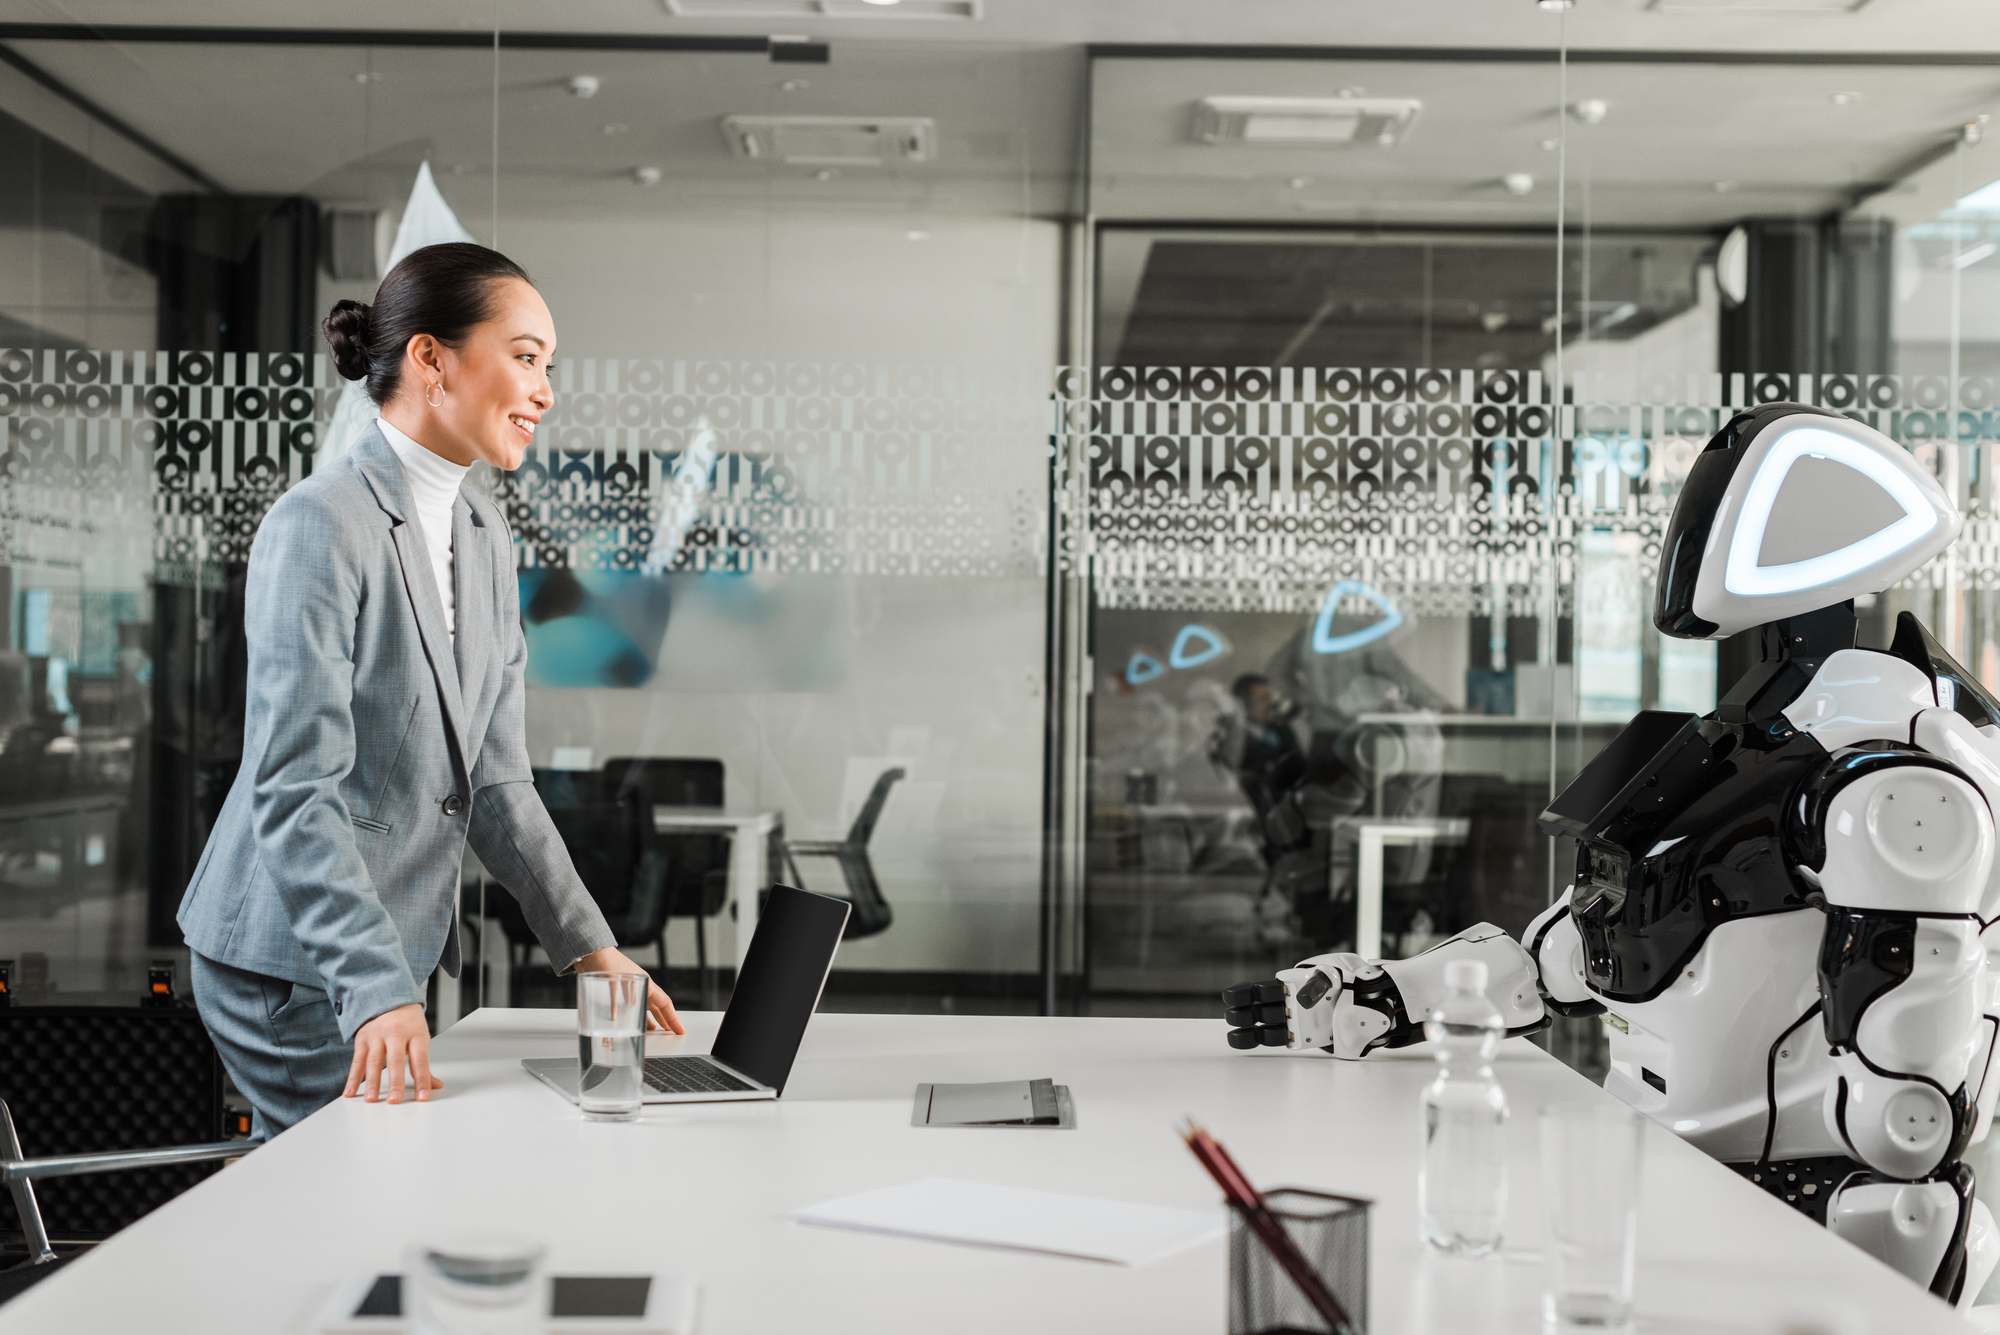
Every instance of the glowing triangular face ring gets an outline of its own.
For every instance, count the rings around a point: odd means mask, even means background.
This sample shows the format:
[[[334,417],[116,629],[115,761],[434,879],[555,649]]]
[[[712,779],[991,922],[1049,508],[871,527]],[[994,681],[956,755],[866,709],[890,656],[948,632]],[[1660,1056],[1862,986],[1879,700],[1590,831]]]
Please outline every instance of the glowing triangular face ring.
[[[1925,539],[1939,523],[1935,511],[1917,484],[1898,467],[1861,443],[1825,429],[1800,427],[1790,430],[1777,440],[1761,463],[1744,494],[1743,507],[1727,552],[1724,586],[1728,593],[1740,596],[1764,596],[1795,593],[1847,579]],[[1783,483],[1793,464],[1808,454],[1824,457],[1856,470],[1881,486],[1904,511],[1904,518],[1854,543],[1804,560],[1771,566],[1757,565],[1770,516]]]
[[[1199,624],[1189,624],[1180,629],[1169,655],[1169,664],[1176,669],[1192,668],[1211,661],[1230,652],[1231,646],[1220,633]]]
[[[1133,654],[1125,671],[1125,677],[1128,683],[1135,686],[1144,684],[1165,675],[1167,669],[1151,656],[1142,652]]]
[[[1321,606],[1313,629],[1312,646],[1316,653],[1331,655],[1351,651],[1383,638],[1403,624],[1402,614],[1385,595],[1358,581],[1341,581],[1330,589]],[[1359,596],[1382,610],[1384,617],[1356,631],[1337,636],[1331,633],[1332,622],[1342,600],[1349,596]]]

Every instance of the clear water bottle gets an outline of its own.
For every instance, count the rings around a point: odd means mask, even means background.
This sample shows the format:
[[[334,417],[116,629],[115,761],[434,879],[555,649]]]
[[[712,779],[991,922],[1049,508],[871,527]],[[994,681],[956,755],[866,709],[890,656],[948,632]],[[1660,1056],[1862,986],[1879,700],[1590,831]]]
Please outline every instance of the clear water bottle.
[[[1508,1111],[1504,1093],[1490,1065],[1505,1032],[1500,1013],[1484,995],[1489,970],[1482,960],[1457,960],[1445,965],[1448,996],[1432,1011],[1424,1026],[1440,1069],[1422,1094],[1423,1148],[1419,1180],[1419,1211],[1422,1230],[1429,1244],[1452,1255],[1481,1256],[1497,1250],[1501,1241],[1507,1186],[1504,1129]]]

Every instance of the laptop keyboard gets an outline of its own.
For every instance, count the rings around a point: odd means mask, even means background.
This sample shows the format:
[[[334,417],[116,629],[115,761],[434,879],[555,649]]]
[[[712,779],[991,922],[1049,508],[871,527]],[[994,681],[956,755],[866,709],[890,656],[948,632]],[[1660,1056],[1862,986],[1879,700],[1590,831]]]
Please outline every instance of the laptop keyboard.
[[[645,1059],[644,1078],[647,1086],[664,1093],[715,1093],[749,1090],[757,1087],[729,1074],[711,1062],[693,1057],[662,1057]]]

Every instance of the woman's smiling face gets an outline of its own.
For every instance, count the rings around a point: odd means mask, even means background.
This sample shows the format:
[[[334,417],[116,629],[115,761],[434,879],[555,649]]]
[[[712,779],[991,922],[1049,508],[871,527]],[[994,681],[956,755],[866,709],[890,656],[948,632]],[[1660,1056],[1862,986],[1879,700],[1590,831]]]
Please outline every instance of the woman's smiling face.
[[[408,433],[429,449],[462,465],[481,460],[504,472],[519,468],[537,425],[554,400],[548,373],[557,346],[552,317],[540,294],[527,282],[507,277],[493,282],[488,319],[472,328],[458,348],[449,347],[423,334],[411,339],[399,400],[408,395],[422,400],[406,409],[422,428]]]

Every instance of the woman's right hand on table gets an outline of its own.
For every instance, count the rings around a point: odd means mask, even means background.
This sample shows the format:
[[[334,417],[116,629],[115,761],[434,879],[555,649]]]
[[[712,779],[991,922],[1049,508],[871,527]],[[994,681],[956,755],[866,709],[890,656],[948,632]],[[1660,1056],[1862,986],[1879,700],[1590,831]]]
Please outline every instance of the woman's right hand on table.
[[[428,1063],[429,1032],[423,1006],[413,1003],[389,1011],[368,1021],[355,1033],[353,1058],[343,1097],[351,1098],[360,1093],[369,1103],[384,1099],[393,1104],[403,1102],[406,1065],[414,1081],[414,1096],[417,1101],[428,1101],[431,1090],[443,1088],[443,1082],[430,1074]]]

